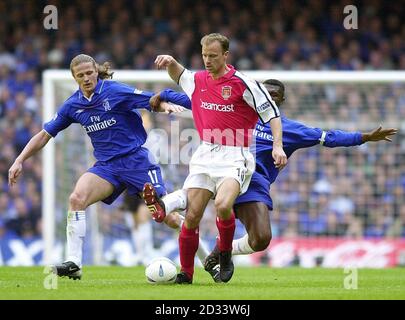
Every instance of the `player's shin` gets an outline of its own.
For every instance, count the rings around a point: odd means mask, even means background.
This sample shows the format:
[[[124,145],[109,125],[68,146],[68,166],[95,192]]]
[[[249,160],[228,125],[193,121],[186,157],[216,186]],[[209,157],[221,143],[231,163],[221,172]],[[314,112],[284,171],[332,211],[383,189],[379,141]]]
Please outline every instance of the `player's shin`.
[[[197,251],[197,256],[202,264],[204,264],[205,258],[208,256],[209,252],[205,244],[200,237],[199,241],[199,245]],[[182,215],[178,214],[177,213],[179,224],[177,228],[174,228],[180,232],[184,221],[184,217]]]
[[[133,240],[135,244],[135,249],[139,259],[139,263],[146,265],[148,262],[149,256],[153,251],[153,232],[152,225],[151,221],[147,221],[142,223],[138,225],[136,229],[131,232]]]
[[[82,251],[83,243],[86,232],[86,220],[85,211],[69,211],[67,219],[67,229],[66,227],[67,234],[67,261],[73,261],[77,266],[81,267],[82,263]]]
[[[183,223],[179,237],[179,247],[180,255],[181,271],[184,272],[192,279],[194,271],[194,260],[199,244],[199,231],[198,227],[193,229],[187,229]]]
[[[216,223],[219,233],[219,239],[218,244],[220,252],[221,251],[231,251],[232,249],[232,241],[234,236],[235,228],[235,217],[234,213],[232,213],[230,218],[226,220],[223,220],[218,217],[217,216]]]

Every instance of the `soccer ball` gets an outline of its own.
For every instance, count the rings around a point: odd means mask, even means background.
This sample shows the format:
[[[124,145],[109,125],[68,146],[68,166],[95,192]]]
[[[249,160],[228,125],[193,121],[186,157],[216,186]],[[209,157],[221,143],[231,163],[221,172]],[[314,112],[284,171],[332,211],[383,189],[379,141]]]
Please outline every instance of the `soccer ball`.
[[[169,259],[165,257],[161,257],[153,260],[148,265],[145,270],[145,275],[148,282],[154,284],[163,284],[174,283],[177,273],[177,269],[175,263]]]

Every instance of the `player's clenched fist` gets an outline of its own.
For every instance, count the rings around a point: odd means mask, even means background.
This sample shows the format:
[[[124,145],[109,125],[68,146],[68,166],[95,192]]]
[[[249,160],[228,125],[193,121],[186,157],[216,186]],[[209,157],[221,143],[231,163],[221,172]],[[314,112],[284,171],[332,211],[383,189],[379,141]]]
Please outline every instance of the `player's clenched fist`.
[[[172,56],[168,55],[158,55],[156,59],[155,60],[155,64],[158,69],[163,69],[169,66],[175,60]]]

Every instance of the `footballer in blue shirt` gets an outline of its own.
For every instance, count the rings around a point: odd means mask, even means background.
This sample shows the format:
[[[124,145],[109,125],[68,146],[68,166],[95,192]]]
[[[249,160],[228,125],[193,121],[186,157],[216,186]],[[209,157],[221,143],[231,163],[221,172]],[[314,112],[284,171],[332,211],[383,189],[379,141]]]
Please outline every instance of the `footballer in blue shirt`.
[[[233,206],[236,217],[245,225],[247,233],[244,237],[234,240],[232,252],[233,255],[249,254],[255,252],[265,250],[268,246],[272,237],[269,210],[274,209],[270,195],[270,186],[277,178],[279,171],[275,166],[272,156],[272,138],[270,126],[259,121],[254,132],[255,138],[256,170],[253,175],[248,190],[237,198]],[[357,132],[347,132],[339,130],[331,130],[325,131],[318,128],[309,127],[299,122],[282,117],[283,139],[283,149],[289,158],[296,150],[321,145],[326,147],[357,146],[370,141],[391,141],[390,137],[398,132],[396,128],[384,129],[380,127],[370,132],[365,133]],[[167,212],[178,209],[173,205],[176,201],[168,202],[172,197],[170,193],[162,202],[153,192],[153,188],[149,188],[144,200],[148,206],[155,205],[155,211],[152,216],[158,214],[162,217]],[[285,100],[285,88],[283,83],[274,79],[269,79],[263,83],[274,101],[280,107]],[[219,259],[219,251],[217,245],[203,262],[205,270],[209,272],[216,282],[220,282],[218,269]],[[166,99],[166,93],[160,93],[162,100]],[[177,196],[183,193],[176,191]],[[188,105],[185,100],[182,105]],[[186,209],[184,204],[180,209]],[[182,203],[186,204],[185,199]]]
[[[85,211],[88,206],[99,201],[111,204],[126,188],[129,195],[137,196],[141,193],[145,182],[152,183],[160,196],[166,193],[159,166],[153,161],[153,157],[143,145],[147,137],[139,110],[140,109],[170,113],[184,111],[182,107],[177,105],[177,93],[171,95],[172,90],[166,90],[167,102],[155,104],[150,100],[155,94],[139,90],[122,83],[105,80],[112,77],[112,73],[109,69],[109,64],[98,65],[92,57],[84,54],[80,54],[71,60],[70,68],[73,77],[79,86],[78,90],[64,102],[51,121],[44,124],[43,130],[32,137],[9,170],[9,185],[13,187],[22,171],[24,161],[32,156],[46,145],[50,139],[73,123],[79,123],[90,138],[97,162],[79,178],[69,198],[69,208],[67,219],[67,260],[61,264],[54,266],[53,271],[60,276],[67,276],[73,279],[81,279],[82,251],[83,240],[86,232],[86,220]]]

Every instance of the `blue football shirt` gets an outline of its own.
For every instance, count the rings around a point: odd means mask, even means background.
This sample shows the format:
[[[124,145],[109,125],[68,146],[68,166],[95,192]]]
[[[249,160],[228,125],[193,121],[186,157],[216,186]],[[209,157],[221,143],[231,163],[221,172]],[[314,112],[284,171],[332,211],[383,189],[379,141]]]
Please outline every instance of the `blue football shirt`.
[[[327,147],[355,146],[363,144],[361,132],[347,132],[339,130],[331,130],[325,131],[319,128],[310,127],[296,121],[291,120],[282,116],[283,148],[288,158],[297,150],[314,146],[320,144]],[[252,149],[256,156],[256,171],[265,176],[272,184],[280,171],[275,168],[274,161],[272,157],[273,143],[273,139],[269,122],[265,124],[258,122],[254,131],[255,143]]]
[[[145,109],[150,110],[149,99],[154,93],[139,90],[125,84],[115,81],[99,79],[92,96],[89,99],[84,96],[80,89],[75,92],[71,97],[66,100],[57,112],[52,120],[44,124],[44,130],[53,137],[73,123],[79,123],[90,138],[94,149],[94,156],[99,161],[105,161],[134,152],[145,143],[147,135],[145,131],[139,109]]]

